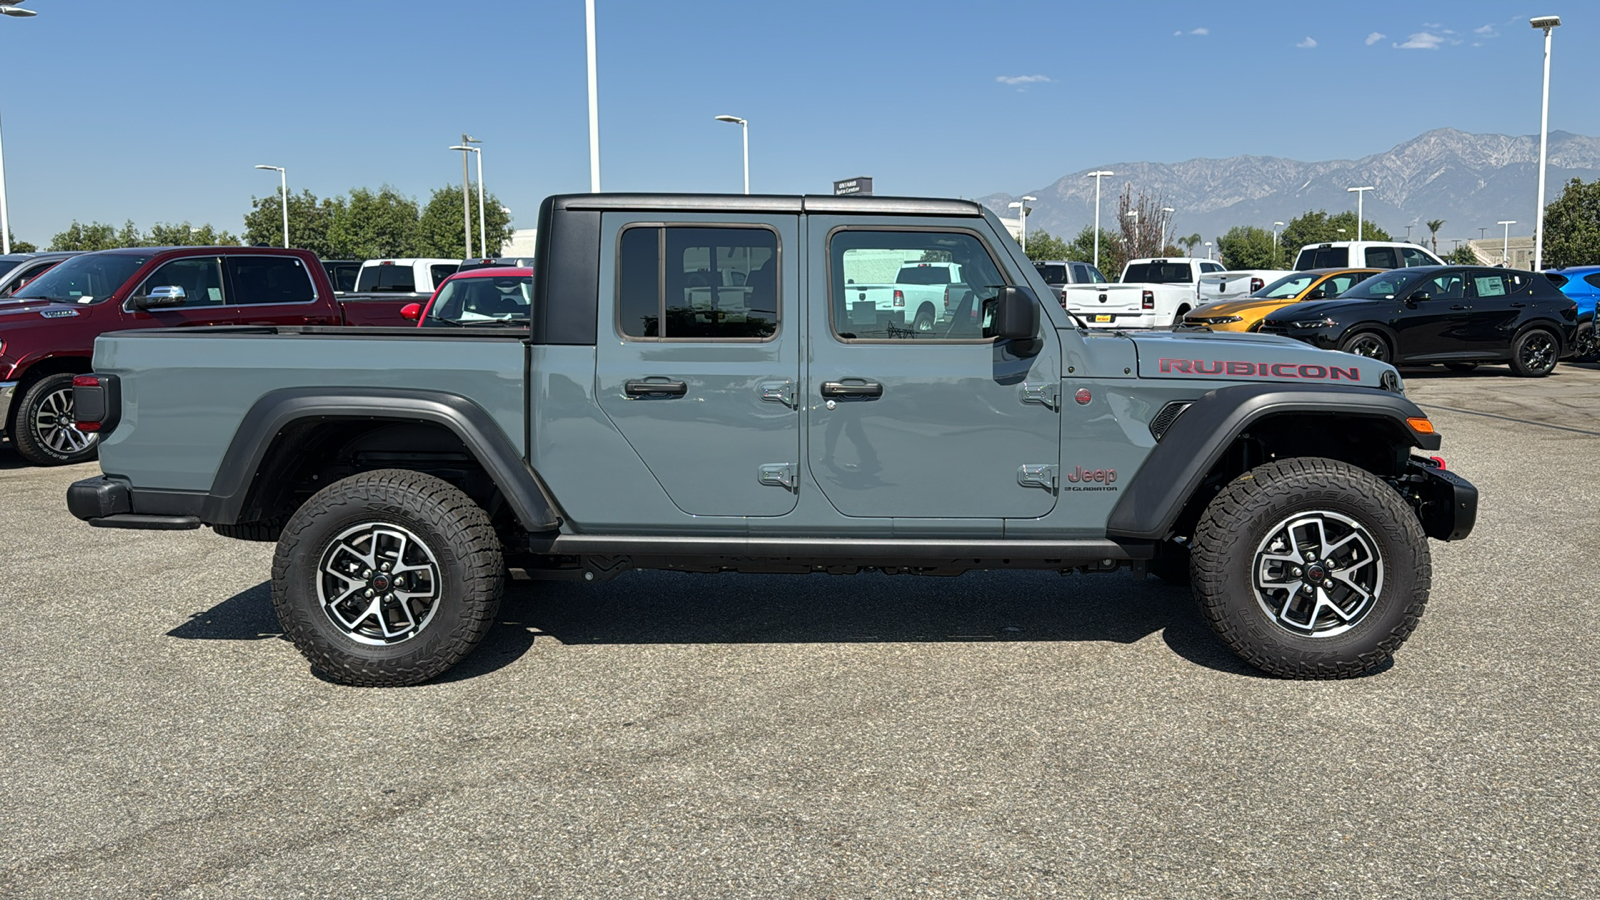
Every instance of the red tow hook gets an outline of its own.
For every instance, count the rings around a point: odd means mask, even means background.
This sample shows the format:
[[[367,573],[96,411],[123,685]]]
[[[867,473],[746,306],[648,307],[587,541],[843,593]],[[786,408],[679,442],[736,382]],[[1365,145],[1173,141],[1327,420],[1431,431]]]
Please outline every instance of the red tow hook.
[[[1439,469],[1446,470],[1447,466],[1445,460],[1439,456],[1431,456],[1427,458]]]

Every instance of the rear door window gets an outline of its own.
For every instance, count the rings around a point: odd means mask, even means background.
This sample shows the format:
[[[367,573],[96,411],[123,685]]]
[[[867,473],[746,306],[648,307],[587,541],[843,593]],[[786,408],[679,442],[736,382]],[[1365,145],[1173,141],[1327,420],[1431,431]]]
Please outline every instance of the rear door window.
[[[1596,288],[1600,288],[1600,272],[1586,275],[1583,280],[1590,285]]]
[[[623,232],[619,241],[618,330],[629,340],[768,340],[776,334],[779,322],[778,237],[767,227],[633,227]]]
[[[244,305],[291,304],[307,303],[316,299],[314,284],[309,273],[300,259],[286,256],[229,256],[226,264],[232,290],[232,303]]]
[[[1365,266],[1372,268],[1391,269],[1400,268],[1401,266],[1396,248],[1388,247],[1370,247],[1365,250]]]

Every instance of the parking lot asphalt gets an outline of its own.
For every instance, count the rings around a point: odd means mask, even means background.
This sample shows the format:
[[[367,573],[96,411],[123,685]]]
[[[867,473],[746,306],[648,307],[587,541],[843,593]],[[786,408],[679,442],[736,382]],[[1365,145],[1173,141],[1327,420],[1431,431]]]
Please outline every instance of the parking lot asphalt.
[[[1468,375],[1408,371],[1408,392],[1439,424],[1448,463],[1483,491],[1477,532],[1460,544],[1433,543],[1433,597],[1417,631],[1386,671],[1346,682],[1281,682],[1244,669],[1206,629],[1186,591],[1131,577],[992,572],[951,578],[632,574],[603,585],[515,583],[490,638],[443,681],[409,689],[352,689],[318,679],[277,628],[266,584],[272,547],[196,533],[91,530],[66,514],[64,488],[99,468],[35,469],[0,450],[0,676],[5,686],[0,728],[0,896],[574,896],[595,897],[1146,896],[1579,897],[1600,895],[1600,685],[1600,573],[1596,566],[1600,369],[1563,365],[1547,380],[1514,379],[1497,366]]]

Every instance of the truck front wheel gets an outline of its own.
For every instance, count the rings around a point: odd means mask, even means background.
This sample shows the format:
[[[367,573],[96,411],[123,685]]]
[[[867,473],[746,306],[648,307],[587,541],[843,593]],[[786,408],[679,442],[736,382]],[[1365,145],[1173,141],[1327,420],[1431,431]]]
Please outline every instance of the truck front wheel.
[[[16,450],[28,462],[41,466],[51,466],[81,463],[94,459],[98,450],[97,435],[80,431],[74,426],[73,373],[62,373],[44,377],[32,384],[22,396],[12,422],[12,436]]]
[[[440,478],[407,470],[389,469],[359,473],[328,486],[308,500],[284,525],[273,563],[272,599],[281,626],[314,668],[341,684],[385,686],[416,684],[436,677],[464,658],[485,636],[499,607],[503,586],[502,547],[486,513],[465,494]]]
[[[1191,566],[1195,593],[1212,628],[1246,662],[1269,673],[1290,678],[1345,678],[1364,674],[1385,666],[1416,626],[1427,601],[1431,578],[1429,550],[1416,514],[1389,485],[1368,472],[1342,462],[1320,458],[1294,458],[1263,465],[1237,478],[1210,502],[1195,533]]]

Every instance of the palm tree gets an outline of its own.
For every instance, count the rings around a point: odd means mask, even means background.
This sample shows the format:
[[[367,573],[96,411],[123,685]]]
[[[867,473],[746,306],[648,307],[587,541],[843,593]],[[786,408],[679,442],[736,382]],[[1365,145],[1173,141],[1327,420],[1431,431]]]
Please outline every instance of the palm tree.
[[[1445,223],[1445,220],[1436,220],[1426,221],[1426,227],[1430,230],[1432,245],[1432,250],[1436,256],[1438,252],[1437,240],[1437,233]]]
[[[1202,237],[1198,232],[1186,237],[1178,239],[1176,243],[1186,247],[1188,255],[1192,257],[1194,252],[1194,248],[1202,242]]]

